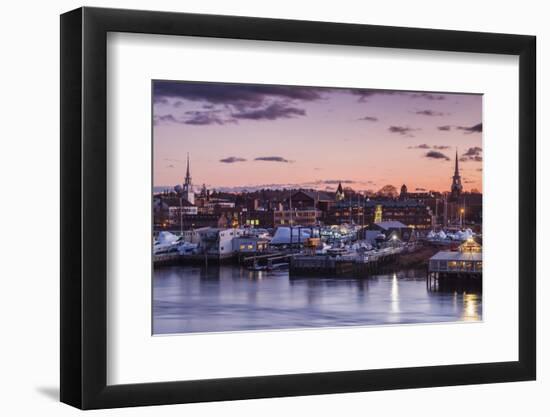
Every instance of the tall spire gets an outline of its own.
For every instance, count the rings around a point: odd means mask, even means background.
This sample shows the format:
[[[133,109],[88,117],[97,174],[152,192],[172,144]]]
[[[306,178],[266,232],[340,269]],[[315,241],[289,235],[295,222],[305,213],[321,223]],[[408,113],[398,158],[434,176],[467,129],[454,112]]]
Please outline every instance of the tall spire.
[[[190,167],[189,157],[189,153],[187,153],[187,167],[185,180],[185,184],[187,185],[191,185]]]
[[[183,196],[189,203],[194,204],[194,194],[190,172],[190,164],[189,153],[187,153],[187,164],[186,175],[184,183],[182,188],[182,192]]]
[[[457,177],[459,176],[458,161],[458,152],[456,148],[455,161],[455,171],[454,175]]]
[[[455,159],[455,170],[453,178],[452,176],[451,195],[451,201],[458,201],[458,199],[463,190],[461,182],[461,178],[459,173],[458,162],[458,151],[456,148]]]

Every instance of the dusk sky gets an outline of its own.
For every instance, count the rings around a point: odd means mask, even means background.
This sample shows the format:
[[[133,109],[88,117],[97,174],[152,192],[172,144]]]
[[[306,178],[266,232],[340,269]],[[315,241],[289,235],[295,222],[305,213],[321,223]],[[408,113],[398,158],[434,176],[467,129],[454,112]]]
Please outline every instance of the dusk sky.
[[[388,183],[399,188],[404,183],[410,192],[428,190],[447,191],[450,187],[456,148],[459,154],[462,182],[465,190],[482,189],[482,95],[379,90],[165,81],[153,81],[153,119],[154,185],[171,187],[184,181],[186,154],[190,154],[193,183],[198,191],[204,182],[208,188],[224,189],[294,187],[334,190],[338,183],[356,190],[378,190]]]

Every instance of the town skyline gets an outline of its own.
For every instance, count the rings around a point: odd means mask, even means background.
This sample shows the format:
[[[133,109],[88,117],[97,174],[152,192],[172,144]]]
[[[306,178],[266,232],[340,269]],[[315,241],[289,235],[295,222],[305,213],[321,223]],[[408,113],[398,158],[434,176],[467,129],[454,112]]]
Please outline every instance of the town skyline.
[[[182,183],[185,175],[186,159],[189,152],[195,189],[203,186],[233,192],[266,188],[305,188],[333,192],[340,183],[359,192],[375,192],[386,185],[400,186],[406,184],[410,192],[449,191],[457,151],[465,191],[477,190],[482,192],[482,96],[478,94],[411,92],[388,90],[350,89],[236,84],[153,81],[154,188],[169,188]]]

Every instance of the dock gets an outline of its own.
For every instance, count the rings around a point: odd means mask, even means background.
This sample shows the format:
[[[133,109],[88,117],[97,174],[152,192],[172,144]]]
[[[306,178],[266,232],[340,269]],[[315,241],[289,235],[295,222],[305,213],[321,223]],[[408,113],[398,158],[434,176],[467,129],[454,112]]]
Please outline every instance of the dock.
[[[403,246],[402,247],[387,248],[383,251],[377,252],[367,252],[360,254],[346,254],[338,256],[333,256],[329,254],[318,255],[297,255],[290,258],[290,276],[297,275],[302,276],[337,275],[335,276],[375,273],[384,265],[394,261],[404,250]]]
[[[279,251],[277,252],[260,253],[252,254],[248,254],[243,256],[239,256],[239,263],[250,267],[250,269],[259,270],[261,269],[270,270],[277,268],[279,268],[284,265],[288,265],[291,259],[299,254],[295,252],[287,252]]]
[[[154,254],[152,258],[155,267],[189,264],[206,264],[210,263],[217,264],[227,262],[232,262],[236,257],[234,253],[221,255],[219,254],[191,254],[183,255],[176,252],[170,252],[172,253]]]

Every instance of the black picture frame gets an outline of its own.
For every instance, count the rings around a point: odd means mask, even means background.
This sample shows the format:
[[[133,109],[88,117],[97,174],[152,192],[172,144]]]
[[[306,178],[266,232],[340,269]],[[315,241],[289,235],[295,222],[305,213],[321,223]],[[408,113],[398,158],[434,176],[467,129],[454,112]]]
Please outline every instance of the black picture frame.
[[[84,7],[61,15],[61,187],[61,401],[82,409],[89,409],[337,393],[532,380],[536,378],[536,131],[536,38],[532,36],[273,19],[95,8]],[[519,56],[519,295],[519,361],[489,363],[281,375],[107,386],[107,304],[106,266],[107,220],[107,180],[106,41],[108,32],[120,32],[311,43],[514,55]]]

